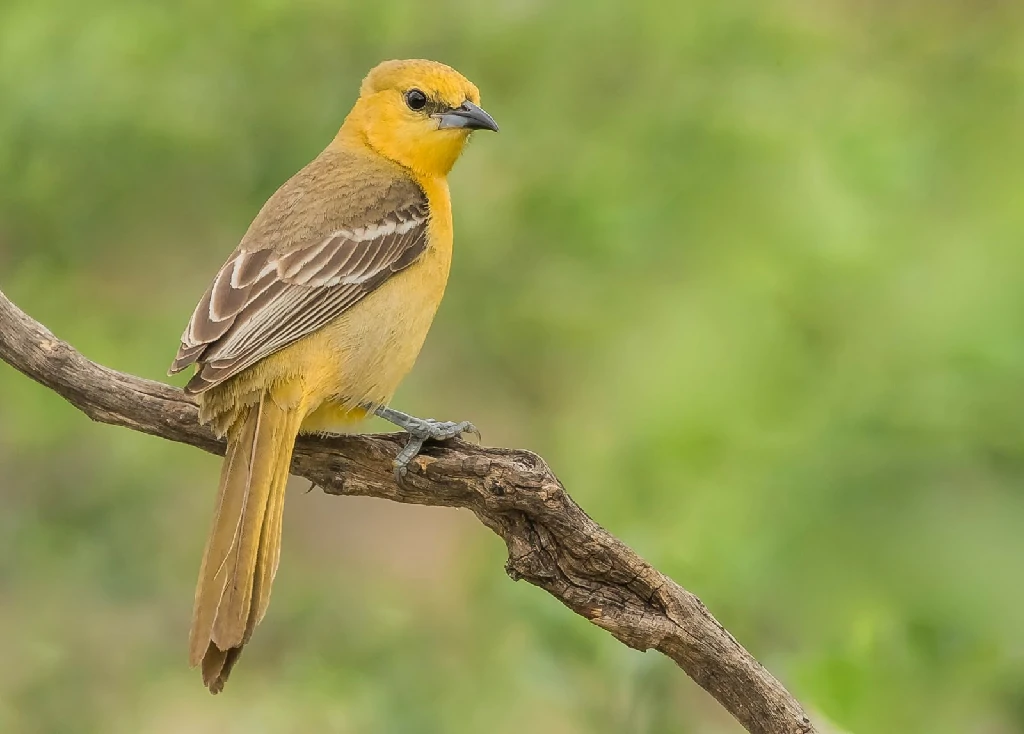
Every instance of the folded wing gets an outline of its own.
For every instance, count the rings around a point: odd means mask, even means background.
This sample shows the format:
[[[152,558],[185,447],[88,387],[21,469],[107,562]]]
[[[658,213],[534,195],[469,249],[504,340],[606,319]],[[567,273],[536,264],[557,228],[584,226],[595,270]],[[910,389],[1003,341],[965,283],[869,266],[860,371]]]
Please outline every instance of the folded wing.
[[[339,228],[325,236],[278,251],[271,249],[246,249],[244,243],[223,266],[197,306],[181,340],[181,345],[169,372],[179,372],[195,362],[198,370],[185,389],[192,394],[202,393],[332,321],[396,273],[412,264],[426,250],[428,211],[425,199],[387,213],[365,226]]]

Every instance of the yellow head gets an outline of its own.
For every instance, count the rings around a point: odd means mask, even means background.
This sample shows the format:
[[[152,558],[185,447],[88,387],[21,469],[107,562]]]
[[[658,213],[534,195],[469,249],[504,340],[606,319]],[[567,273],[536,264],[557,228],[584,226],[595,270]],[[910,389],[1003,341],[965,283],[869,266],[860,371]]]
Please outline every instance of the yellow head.
[[[360,96],[341,129],[340,136],[355,135],[377,152],[423,176],[445,176],[452,168],[471,132],[477,129],[498,130],[495,121],[478,106],[480,99],[477,87],[455,70],[441,63],[424,60],[395,60],[384,62],[372,69],[361,85]]]

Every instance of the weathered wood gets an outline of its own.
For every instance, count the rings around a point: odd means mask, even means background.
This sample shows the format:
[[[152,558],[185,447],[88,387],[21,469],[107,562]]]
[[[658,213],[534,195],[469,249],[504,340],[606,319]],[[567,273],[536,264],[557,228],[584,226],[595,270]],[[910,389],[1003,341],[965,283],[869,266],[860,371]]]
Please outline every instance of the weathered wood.
[[[569,496],[542,458],[528,451],[475,446],[458,440],[430,446],[411,465],[404,485],[395,484],[391,462],[402,442],[403,434],[299,438],[291,472],[309,479],[329,494],[370,496],[406,503],[467,508],[505,541],[508,549],[507,574],[542,588],[572,610],[635,650],[656,649],[670,658],[729,711],[750,733],[761,734],[813,734],[816,730],[794,697],[715,619],[698,598],[661,573],[591,519]],[[90,361],[17,308],[0,291],[0,358],[32,379],[57,392],[93,420],[132,429],[222,455],[224,447],[207,428],[198,425],[196,404],[179,389],[112,370]]]

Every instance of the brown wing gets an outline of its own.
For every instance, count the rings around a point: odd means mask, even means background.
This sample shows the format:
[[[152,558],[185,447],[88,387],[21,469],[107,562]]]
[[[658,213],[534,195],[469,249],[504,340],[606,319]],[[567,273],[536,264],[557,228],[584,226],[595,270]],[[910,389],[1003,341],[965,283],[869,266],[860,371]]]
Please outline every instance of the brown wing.
[[[253,364],[322,327],[370,293],[386,279],[414,262],[426,249],[428,213],[426,200],[420,196],[415,202],[386,213],[375,222],[356,227],[341,228],[311,242],[294,245],[281,252],[270,249],[247,249],[245,241],[218,273],[198,305],[184,333],[171,373],[177,372],[196,362],[198,370],[185,389],[192,394],[200,393],[232,377]]]

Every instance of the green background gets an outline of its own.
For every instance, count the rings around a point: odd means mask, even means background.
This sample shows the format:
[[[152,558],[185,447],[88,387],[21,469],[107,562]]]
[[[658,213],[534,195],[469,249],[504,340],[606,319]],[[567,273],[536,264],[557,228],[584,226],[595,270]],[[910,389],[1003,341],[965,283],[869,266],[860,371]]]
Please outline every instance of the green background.
[[[163,377],[193,305],[264,200],[333,137],[366,71],[382,58],[420,56],[448,61],[476,82],[502,133],[478,134],[451,177],[457,237],[451,284],[421,358],[394,404],[418,414],[475,421],[489,444],[529,447],[543,455],[594,518],[696,594],[833,731],[1009,734],[1024,731],[1024,22],[1020,2],[826,0],[643,2],[223,0],[219,3],[7,0],[0,7],[0,289],[94,360],[156,380]],[[311,494],[299,480],[290,488],[282,562],[270,611],[221,697],[210,697],[185,661],[191,600],[219,467],[214,456],[91,422],[51,394],[0,364],[0,732],[258,732],[638,734],[739,732],[739,727],[665,658],[630,651],[535,588],[505,578],[503,544],[465,513]]]

